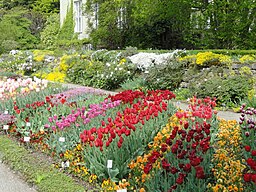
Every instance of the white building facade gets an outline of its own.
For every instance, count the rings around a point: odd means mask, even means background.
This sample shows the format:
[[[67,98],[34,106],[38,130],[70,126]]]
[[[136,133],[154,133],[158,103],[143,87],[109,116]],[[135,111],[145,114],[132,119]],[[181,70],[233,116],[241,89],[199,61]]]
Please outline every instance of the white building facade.
[[[78,34],[78,38],[80,39],[87,38],[89,37],[90,29],[88,25],[89,19],[88,21],[88,16],[86,16],[84,8],[83,8],[86,2],[86,0],[60,0],[60,25],[62,26],[65,21],[67,14],[71,7],[72,7],[71,4],[73,1],[73,14],[75,27],[74,28],[74,32]]]

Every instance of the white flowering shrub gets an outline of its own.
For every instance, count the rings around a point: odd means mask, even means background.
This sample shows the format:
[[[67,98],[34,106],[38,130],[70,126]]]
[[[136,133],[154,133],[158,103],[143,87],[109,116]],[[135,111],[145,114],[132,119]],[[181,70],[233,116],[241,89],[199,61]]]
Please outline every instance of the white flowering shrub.
[[[169,59],[173,58],[178,55],[185,51],[179,50],[175,50],[169,53],[158,54],[154,53],[146,53],[142,52],[129,57],[127,58],[130,59],[132,63],[136,65],[138,69],[142,70],[147,72],[149,68],[155,65],[158,65],[166,63]]]

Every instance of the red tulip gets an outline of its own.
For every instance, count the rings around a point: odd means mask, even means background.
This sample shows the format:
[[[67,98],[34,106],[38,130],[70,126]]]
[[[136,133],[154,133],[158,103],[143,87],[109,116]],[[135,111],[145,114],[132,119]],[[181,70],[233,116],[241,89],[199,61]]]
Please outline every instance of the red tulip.
[[[256,150],[252,150],[251,153],[252,156],[256,156]]]
[[[243,177],[245,182],[250,182],[251,180],[251,174],[249,173],[245,173]]]
[[[247,145],[247,146],[244,147],[247,152],[250,152],[251,148],[251,147]]]

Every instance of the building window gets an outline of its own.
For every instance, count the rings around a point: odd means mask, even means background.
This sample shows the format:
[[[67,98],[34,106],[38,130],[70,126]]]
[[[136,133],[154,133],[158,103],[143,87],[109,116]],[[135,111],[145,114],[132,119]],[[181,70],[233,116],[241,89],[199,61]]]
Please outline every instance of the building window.
[[[118,28],[123,29],[123,27],[126,21],[125,12],[126,11],[125,8],[123,8],[121,7],[118,13],[117,24],[118,24]]]
[[[100,4],[96,3],[94,5],[94,11],[93,16],[94,14],[93,24],[93,28],[96,29],[98,28],[99,22],[99,5]]]
[[[82,2],[81,0],[79,1],[74,1],[75,15],[75,32],[78,33],[82,32]]]

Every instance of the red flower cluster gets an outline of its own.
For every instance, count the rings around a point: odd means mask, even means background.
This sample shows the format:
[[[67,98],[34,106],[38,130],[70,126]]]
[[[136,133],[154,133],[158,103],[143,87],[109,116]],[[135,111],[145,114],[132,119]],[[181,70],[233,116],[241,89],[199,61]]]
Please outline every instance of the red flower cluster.
[[[24,109],[29,109],[36,110],[36,109],[41,107],[45,105],[45,102],[43,101],[37,101],[31,104],[26,104],[26,107],[24,108],[19,108],[18,104],[17,106],[15,101],[14,104],[14,111],[17,113],[15,114],[20,114],[22,112],[26,110]]]
[[[190,174],[195,173],[195,178],[200,179],[205,179],[206,175],[204,169],[204,168],[201,164],[204,159],[204,154],[207,153],[210,148],[210,131],[211,125],[204,119],[210,119],[213,113],[212,107],[216,106],[215,102],[207,98],[203,100],[198,100],[195,98],[193,98],[193,102],[190,108],[191,112],[187,111],[180,111],[176,112],[176,116],[179,120],[181,126],[176,126],[172,127],[171,134],[166,138],[165,143],[161,144],[161,148],[159,148],[159,152],[155,151],[148,157],[148,161],[144,167],[144,173],[149,174],[155,162],[160,159],[162,168],[166,171],[172,174],[178,174],[176,181],[171,187],[168,191],[172,191],[176,189],[178,184],[179,185],[184,183],[186,177]],[[164,153],[169,145],[171,150],[172,155],[171,162],[167,157],[163,156],[163,151]],[[195,172],[191,170],[194,168]],[[196,116],[199,120],[195,119]],[[175,160],[172,158],[175,157]]]
[[[155,99],[155,97],[160,97],[164,100],[170,100],[176,97],[175,94],[174,94],[168,90],[148,90],[146,94],[141,91],[137,91],[127,90],[112,96],[111,95],[107,98],[110,98],[112,102],[119,100],[120,100],[124,103],[128,103],[132,104],[136,99],[141,98],[139,99],[144,99],[148,101],[154,101]]]
[[[46,103],[50,104],[51,108],[52,107],[59,104],[65,104],[67,102],[66,98],[68,97],[63,94],[60,94],[56,96],[50,95],[51,96],[46,96],[45,99]]]
[[[110,95],[108,98],[110,98],[112,102],[120,100],[124,103],[128,103],[132,104],[133,103],[135,99],[140,98],[144,98],[145,96],[145,94],[143,92],[139,91],[125,90],[127,91],[124,91],[113,96]]]
[[[120,149],[123,143],[123,135],[128,136],[130,135],[132,131],[136,131],[136,126],[139,122],[144,126],[145,121],[158,116],[159,112],[161,113],[163,110],[167,110],[167,105],[164,100],[173,99],[175,96],[172,92],[168,91],[155,91],[149,91],[146,96],[143,92],[137,91],[126,91],[118,94],[114,96],[108,96],[112,101],[121,100],[126,103],[128,102],[131,103],[131,107],[127,107],[123,112],[117,112],[116,119],[108,118],[108,122],[102,122],[102,126],[98,128],[93,128],[89,130],[85,130],[80,134],[80,138],[83,143],[98,147],[103,151],[104,141],[107,148],[118,135],[119,139],[117,144]],[[135,103],[133,103],[136,98],[143,98]]]
[[[216,101],[215,97],[212,101],[210,97],[208,97],[202,100],[195,97],[194,96],[191,100],[191,102],[190,106],[189,106],[192,111],[192,116],[201,118],[205,119],[209,119],[211,118],[213,113],[213,109],[216,105]]]
[[[245,173],[243,177],[245,182],[254,182],[252,183],[256,184],[256,173]]]

